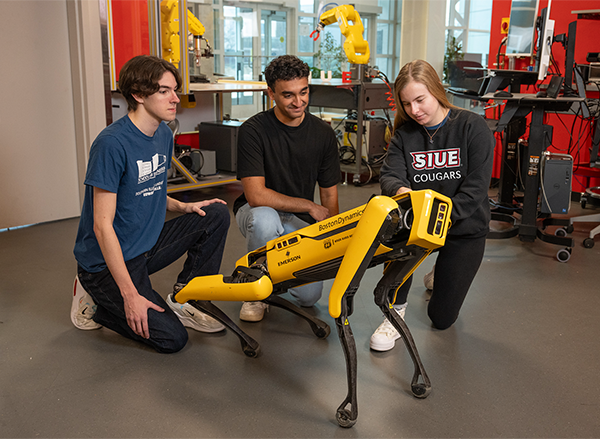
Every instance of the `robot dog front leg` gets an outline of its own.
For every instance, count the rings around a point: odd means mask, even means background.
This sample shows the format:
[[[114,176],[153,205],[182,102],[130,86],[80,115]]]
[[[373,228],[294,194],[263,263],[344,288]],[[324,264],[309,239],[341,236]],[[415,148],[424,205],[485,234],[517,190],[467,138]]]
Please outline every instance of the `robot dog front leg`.
[[[383,241],[392,234],[398,223],[397,206],[395,201],[390,198],[375,197],[367,206],[358,224],[346,251],[330,294],[330,313],[335,319],[339,337],[344,353],[346,364],[348,393],[346,397],[336,411],[336,420],[341,427],[349,428],[355,424],[358,416],[357,397],[357,362],[356,345],[348,318],[352,314],[354,296],[366,271]]]
[[[238,336],[239,339],[242,346],[242,350],[247,357],[257,357],[260,353],[260,347],[259,343],[243,331],[219,308],[211,302],[209,301],[190,300],[188,303],[195,308],[219,321]]]
[[[211,302],[211,300],[240,301],[254,301],[266,299],[273,292],[273,286],[271,280],[261,269],[238,266],[231,277],[225,277],[221,275],[205,276],[194,278],[173,297],[179,303],[187,303],[216,319],[237,335],[241,343],[244,354],[250,357],[256,357],[260,352],[260,345],[237,326],[224,312]],[[204,300],[196,300],[200,295]]]
[[[348,428],[353,426],[356,422],[358,416],[357,395],[357,357],[355,340],[348,320],[349,312],[348,302],[351,302],[355,291],[347,291],[342,300],[342,311],[340,316],[335,319],[339,338],[342,345],[345,358],[347,375],[347,384],[348,392],[346,397],[336,411],[336,420],[341,427]]]

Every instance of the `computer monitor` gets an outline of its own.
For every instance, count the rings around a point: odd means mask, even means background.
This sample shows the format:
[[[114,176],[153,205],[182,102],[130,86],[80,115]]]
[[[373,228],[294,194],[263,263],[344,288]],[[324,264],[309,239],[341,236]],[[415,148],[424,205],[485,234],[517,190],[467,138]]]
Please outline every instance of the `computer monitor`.
[[[577,96],[578,94],[573,91],[573,78],[574,60],[576,36],[577,24],[578,22],[574,21],[569,24],[566,44],[565,51],[565,69],[564,92],[564,96]]]
[[[553,0],[549,0],[547,8],[542,9],[541,16],[541,27],[539,33],[537,58],[538,56],[538,80],[542,81],[545,79],[550,65],[551,57],[551,52],[554,36],[554,25],[555,21],[550,19],[551,1]]]
[[[539,4],[539,0],[512,0],[505,54],[507,57],[531,57],[533,53],[538,8]]]

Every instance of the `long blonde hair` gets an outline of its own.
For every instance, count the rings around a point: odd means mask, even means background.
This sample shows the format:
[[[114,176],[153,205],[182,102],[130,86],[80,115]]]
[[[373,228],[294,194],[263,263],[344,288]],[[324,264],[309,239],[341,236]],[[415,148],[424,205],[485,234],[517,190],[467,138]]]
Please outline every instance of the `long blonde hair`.
[[[437,100],[443,108],[457,108],[448,101],[445,90],[434,68],[427,62],[423,60],[415,60],[403,66],[395,81],[394,88],[394,96],[396,103],[397,110],[394,122],[394,131],[411,119],[404,109],[400,96],[400,92],[412,81],[418,82],[424,84],[428,90]]]

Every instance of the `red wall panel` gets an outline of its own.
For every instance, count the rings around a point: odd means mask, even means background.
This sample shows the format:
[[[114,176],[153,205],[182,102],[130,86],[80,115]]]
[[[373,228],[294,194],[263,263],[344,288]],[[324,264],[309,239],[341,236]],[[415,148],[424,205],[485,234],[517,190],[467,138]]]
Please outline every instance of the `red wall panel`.
[[[150,55],[148,15],[148,9],[147,0],[111,0],[115,68],[118,81],[118,75],[122,66],[131,58],[138,55]]]
[[[600,20],[580,19],[571,11],[600,9],[600,0],[552,0],[550,18],[555,20],[555,36],[560,34],[567,33],[569,23],[577,20],[577,31],[574,61],[585,65],[587,52],[600,52]],[[545,123],[554,126],[553,142],[549,150],[553,152],[568,153],[574,157],[575,169],[575,175],[579,167],[585,167],[589,162],[589,150],[591,146],[590,122],[583,122],[572,115],[564,114],[547,114]],[[497,68],[496,64],[498,49],[504,36],[500,31],[502,18],[509,17],[511,4],[511,0],[494,0],[493,4],[489,59],[491,68]],[[552,53],[558,67],[560,74],[564,76],[565,51],[560,43],[554,43]],[[573,183],[573,191],[581,191],[590,185],[600,185],[600,179],[593,179],[589,181],[584,177],[576,175]],[[498,141],[494,169],[494,176],[499,177],[501,151],[501,145]],[[526,69],[530,63],[530,59],[519,59],[514,66],[518,69]],[[535,86],[523,87],[522,92],[533,93],[537,91],[539,83]],[[503,63],[504,57],[500,56],[500,68],[508,68],[508,63]],[[539,10],[547,6],[548,0],[540,0]],[[499,113],[488,110],[487,117],[498,117]],[[598,92],[588,92],[588,97],[598,97]],[[544,82],[549,82],[549,75]],[[504,53],[504,46],[500,52]]]

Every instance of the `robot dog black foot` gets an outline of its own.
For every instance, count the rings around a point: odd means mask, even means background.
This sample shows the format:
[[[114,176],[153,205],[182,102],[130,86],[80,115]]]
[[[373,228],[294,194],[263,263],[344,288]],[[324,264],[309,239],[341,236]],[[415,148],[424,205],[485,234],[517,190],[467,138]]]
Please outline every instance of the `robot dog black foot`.
[[[254,358],[258,356],[260,352],[260,346],[258,342],[249,336],[243,331],[220,309],[210,301],[205,301],[191,300],[188,304],[216,319],[237,335],[241,343],[244,354],[250,357]]]

